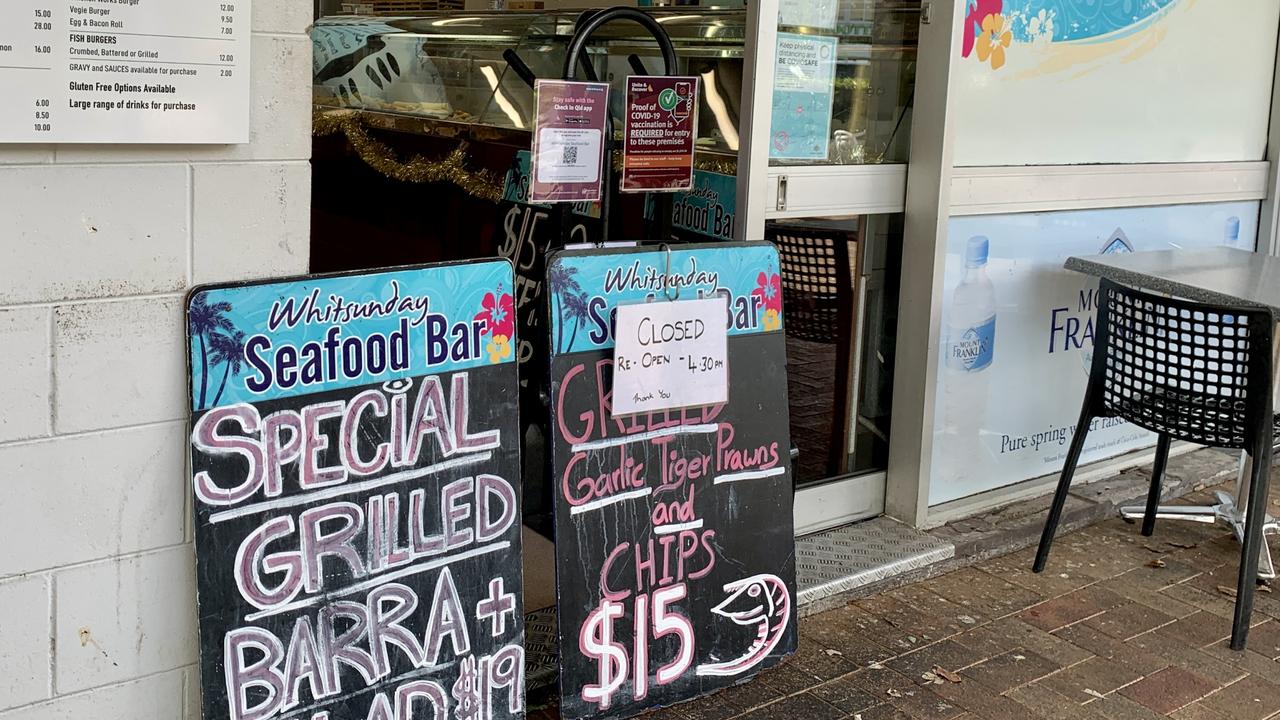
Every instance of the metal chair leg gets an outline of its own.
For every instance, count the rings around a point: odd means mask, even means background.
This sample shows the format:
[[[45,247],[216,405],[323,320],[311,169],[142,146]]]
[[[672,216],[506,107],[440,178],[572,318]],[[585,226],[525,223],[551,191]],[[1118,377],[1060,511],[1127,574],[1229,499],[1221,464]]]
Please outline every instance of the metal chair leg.
[[[1245,650],[1253,606],[1259,560],[1268,495],[1269,478],[1271,466],[1271,433],[1258,432],[1253,455],[1253,470],[1248,495],[1248,506],[1246,510],[1246,520],[1231,641],[1230,648],[1237,651]]]
[[[1076,467],[1086,439],[1092,416],[1089,411],[1090,400],[1087,393],[1084,408],[1071,443],[1049,512],[1039,545],[1032,570],[1037,573],[1042,572],[1046,563]]]
[[[1161,434],[1158,439],[1149,492],[1141,532],[1143,536],[1151,536],[1154,531],[1157,511],[1161,494],[1163,477],[1167,464],[1170,446],[1170,437],[1165,434]]]

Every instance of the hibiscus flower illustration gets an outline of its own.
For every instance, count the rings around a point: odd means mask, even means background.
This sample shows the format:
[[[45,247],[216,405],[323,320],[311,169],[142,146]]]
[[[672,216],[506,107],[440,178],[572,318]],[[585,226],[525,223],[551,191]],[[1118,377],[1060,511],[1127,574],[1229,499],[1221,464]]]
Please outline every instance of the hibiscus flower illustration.
[[[514,335],[514,302],[511,294],[503,292],[500,284],[496,293],[486,293],[482,301],[482,311],[473,318],[484,323],[481,333],[496,336],[505,336],[508,340]]]
[[[1002,0],[968,0],[966,14],[964,19],[962,57],[969,57],[974,48],[975,42],[980,31],[984,18],[990,15],[998,15],[1003,11]]]
[[[1012,38],[1011,32],[1005,28],[1006,21],[1003,15],[993,14],[984,17],[982,21],[982,32],[976,39],[977,56],[980,62],[985,62],[989,59],[993,70],[997,70],[1005,64],[1006,56],[1005,49],[1010,46]]]
[[[771,271],[759,273],[756,288],[752,290],[752,295],[761,299],[762,306],[767,310],[773,309],[780,315],[782,308],[782,301],[779,275]]]
[[[507,335],[497,334],[486,344],[486,349],[491,364],[497,364],[511,357],[512,353],[512,348]]]

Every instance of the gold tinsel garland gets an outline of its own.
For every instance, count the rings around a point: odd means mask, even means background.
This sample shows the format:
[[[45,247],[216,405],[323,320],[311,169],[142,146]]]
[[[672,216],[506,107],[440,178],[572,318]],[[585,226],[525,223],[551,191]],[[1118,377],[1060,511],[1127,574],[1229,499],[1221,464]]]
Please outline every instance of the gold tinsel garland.
[[[391,148],[372,137],[362,123],[358,112],[351,110],[330,110],[313,113],[313,133],[317,138],[342,132],[364,162],[387,177],[404,182],[421,183],[450,182],[473,196],[493,202],[499,202],[503,196],[503,180],[489,170],[474,171],[467,168],[469,157],[465,149],[465,142],[442,160],[432,160],[416,155],[406,162],[400,162]],[[695,159],[695,167],[699,170],[729,175],[737,174],[737,159],[700,156]],[[614,169],[620,171],[622,166],[621,152],[616,152],[613,159]]]
[[[450,182],[473,196],[494,202],[502,200],[503,182],[495,173],[487,170],[471,170],[467,167],[468,155],[463,144],[441,160],[432,160],[416,155],[405,162],[398,160],[394,151],[385,144],[373,138],[361,122],[357,112],[348,110],[316,112],[313,116],[313,133],[317,138],[342,132],[364,162],[387,177],[404,182],[421,183]]]

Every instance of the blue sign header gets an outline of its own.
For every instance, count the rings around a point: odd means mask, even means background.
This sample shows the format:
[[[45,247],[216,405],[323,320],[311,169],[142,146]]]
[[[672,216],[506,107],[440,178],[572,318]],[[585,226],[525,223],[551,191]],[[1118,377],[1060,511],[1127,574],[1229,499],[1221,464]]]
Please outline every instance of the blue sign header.
[[[746,245],[696,246],[689,249],[658,250],[634,252],[567,251],[556,255],[548,263],[548,284],[551,294],[552,333],[551,342],[554,355],[614,347],[613,325],[617,305],[673,300],[685,300],[724,294],[728,300],[729,316],[726,320],[729,336],[778,331],[782,330],[782,301],[777,248],[765,242]]]
[[[515,331],[511,264],[503,259],[483,262],[402,269],[378,273],[302,278],[295,281],[197,288],[191,294],[187,308],[193,411],[241,402],[256,402],[514,361]]]

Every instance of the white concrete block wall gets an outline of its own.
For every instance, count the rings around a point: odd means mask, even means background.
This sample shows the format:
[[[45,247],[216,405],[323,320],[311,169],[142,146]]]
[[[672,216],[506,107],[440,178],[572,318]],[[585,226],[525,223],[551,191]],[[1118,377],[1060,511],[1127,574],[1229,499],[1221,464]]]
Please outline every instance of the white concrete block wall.
[[[0,549],[0,720],[195,720],[199,717],[194,562],[185,465],[185,370],[182,305],[185,291],[194,284],[306,272],[309,258],[310,177],[310,0],[254,0],[251,143],[241,146],[0,146]]]

